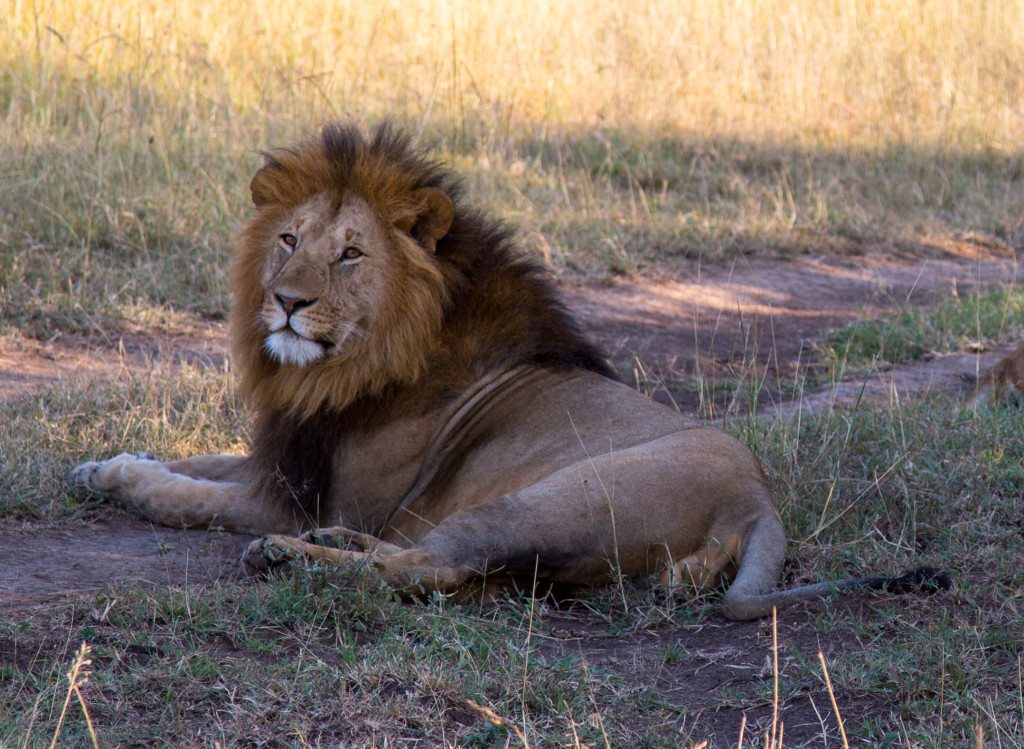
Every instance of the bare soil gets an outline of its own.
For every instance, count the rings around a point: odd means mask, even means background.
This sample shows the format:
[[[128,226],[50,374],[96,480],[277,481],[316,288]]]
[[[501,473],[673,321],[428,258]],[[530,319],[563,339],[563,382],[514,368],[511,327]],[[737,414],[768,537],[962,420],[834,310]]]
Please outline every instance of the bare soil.
[[[3,578],[0,594],[0,619],[8,611],[23,611],[76,594],[96,595],[127,587],[180,586],[197,582],[206,584],[238,578],[243,575],[238,561],[249,537],[240,534],[214,533],[202,530],[176,530],[156,525],[113,509],[110,514],[94,521],[55,525],[27,524],[8,524],[0,529],[0,568]]]
[[[736,743],[742,722],[748,743],[760,746],[773,721],[772,695],[766,692],[762,701],[751,708],[748,695],[760,685],[771,682],[773,674],[771,621],[733,622],[717,617],[689,626],[665,628],[625,636],[599,632],[575,619],[571,611],[546,614],[547,623],[554,626],[557,638],[543,644],[539,650],[553,656],[576,655],[584,662],[614,671],[633,683],[652,687],[666,706],[683,714],[680,746],[692,746],[707,738],[713,746],[730,746]],[[841,656],[842,642],[824,642],[811,617],[798,609],[779,612],[779,677],[789,693],[780,695],[779,718],[784,724],[785,746],[822,742],[822,746],[838,745],[839,732],[826,690],[820,679],[799,676],[800,664],[816,663],[819,648],[830,661]],[[884,701],[867,694],[837,694],[845,722],[855,725],[885,708]],[[864,605],[863,601],[844,599],[838,605],[851,610]],[[737,694],[747,694],[747,699],[736,699]]]
[[[763,396],[769,403],[779,399],[779,384],[791,379],[798,365],[807,363],[825,331],[858,320],[890,315],[905,307],[925,304],[978,287],[1019,280],[1023,273],[1015,254],[979,254],[974,245],[957,245],[959,252],[920,255],[897,252],[884,255],[805,257],[790,261],[743,257],[728,267],[693,268],[674,279],[662,281],[624,280],[607,287],[581,287],[566,290],[572,307],[579,314],[588,333],[601,342],[627,380],[634,372],[656,399],[673,403],[685,411],[695,411],[700,395],[673,387],[677,379],[698,376],[713,380],[756,370],[767,381]],[[921,374],[892,372],[888,380],[906,381],[907,395],[916,395],[940,384]],[[976,360],[959,362],[972,372],[996,359],[995,354],[982,352]]]
[[[0,338],[0,399],[9,399],[32,393],[62,381],[113,377],[127,369],[142,371],[161,366],[178,366],[184,364],[200,367],[219,369],[227,366],[225,324],[216,322],[198,323],[187,333],[173,335],[147,336],[135,334],[92,336],[61,334],[47,341],[18,337]]]
[[[674,400],[684,411],[696,408],[695,397],[664,384],[681,375],[719,376],[739,365],[761,367],[779,382],[790,375],[826,330],[862,317],[875,317],[972,287],[1021,280],[1016,256],[981,253],[970,247],[968,251],[925,256],[895,252],[884,256],[805,258],[787,261],[741,258],[728,267],[696,268],[671,280],[624,280],[605,286],[573,286],[564,289],[570,307],[579,315],[586,331],[603,344],[623,373],[643,370],[658,398]],[[209,584],[240,575],[236,561],[248,537],[164,529],[114,509],[98,520],[55,525],[0,522],[0,622],[35,617],[70,594],[87,595],[129,587]],[[695,737],[709,734],[734,741],[741,717],[725,697],[731,686],[765,676],[771,644],[763,623],[736,624],[717,619],[698,627],[666,629],[623,637],[604,637],[590,630],[584,621],[566,614],[564,637],[545,646],[555,652],[572,652],[654,686],[666,703],[692,717]],[[187,335],[106,339],[66,336],[47,342],[18,339],[0,339],[0,398],[15,398],[73,378],[115,377],[120,370],[187,364],[218,368],[226,366],[224,324],[208,322]],[[805,395],[798,401],[775,400],[770,388],[763,413],[784,418],[799,409],[850,407],[865,400],[886,403],[892,398],[912,399],[935,389],[956,394],[965,387],[963,377],[988,368],[1006,348],[976,353],[951,355],[870,375]],[[787,738],[794,740],[835,734],[827,698],[818,685],[809,685],[783,704]],[[811,612],[788,611],[780,623],[780,637],[791,658],[814,659],[818,646]],[[840,696],[847,721],[879,713],[886,708],[864,695]],[[744,710],[756,736],[770,719],[770,699],[761,710]],[[670,644],[682,647],[687,657],[674,663],[656,655]],[[860,606],[856,598],[842,605]]]

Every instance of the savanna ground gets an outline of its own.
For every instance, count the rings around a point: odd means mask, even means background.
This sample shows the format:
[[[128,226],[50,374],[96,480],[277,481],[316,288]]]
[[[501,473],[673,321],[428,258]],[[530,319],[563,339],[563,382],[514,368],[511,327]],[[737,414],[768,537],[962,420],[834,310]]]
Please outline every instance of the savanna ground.
[[[1024,746],[1024,514],[1024,409],[959,407],[964,380],[1022,338],[1024,305],[1017,262],[1024,245],[1024,5],[1020,2],[706,2],[485,4],[261,2],[108,2],[7,2],[0,20],[0,746],[92,745],[86,704],[99,746],[723,746],[764,744],[777,706],[784,747],[843,745],[817,655],[822,650],[851,746]],[[260,149],[286,142],[326,118],[374,119],[395,117],[465,175],[471,194],[520,226],[523,246],[549,264],[587,328],[606,346],[625,379],[685,412],[719,419],[763,458],[791,539],[785,584],[930,564],[954,571],[953,590],[927,598],[860,597],[779,612],[777,668],[773,667],[771,623],[730,624],[716,613],[715,597],[690,601],[628,580],[577,602],[512,594],[502,603],[400,603],[356,570],[297,570],[265,580],[241,579],[234,559],[245,538],[156,528],[64,485],[63,474],[79,460],[145,448],[165,457],[244,449],[246,421],[224,357],[225,269]],[[65,714],[69,669],[83,640],[92,660]]]

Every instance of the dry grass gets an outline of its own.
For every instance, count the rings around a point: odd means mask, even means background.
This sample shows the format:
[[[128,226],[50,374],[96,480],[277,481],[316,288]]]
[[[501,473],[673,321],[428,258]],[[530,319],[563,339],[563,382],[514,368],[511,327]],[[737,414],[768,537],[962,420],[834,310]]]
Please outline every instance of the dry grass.
[[[185,125],[204,135],[214,129],[242,146],[257,147],[286,133],[274,130],[326,115],[363,117],[395,114],[424,124],[445,119],[510,137],[525,123],[572,127],[669,128],[679,132],[712,132],[755,140],[797,138],[812,145],[887,144],[1018,147],[1024,92],[1024,3],[968,0],[952,3],[782,0],[657,0],[638,6],[606,0],[560,3],[406,2],[251,2],[244,8],[225,0],[174,2],[14,1],[7,21],[10,38],[2,53],[15,68],[12,83],[36,94],[16,100],[6,116],[36,131],[42,141],[56,130],[103,126],[108,135],[140,123],[160,134]]]
[[[228,304],[223,272],[232,234],[246,211],[248,177],[258,163],[257,151],[289,140],[327,118],[397,118],[465,173],[473,191],[496,212],[522,224],[524,242],[560,270],[591,277],[653,268],[671,274],[697,257],[742,252],[858,251],[885,241],[979,234],[1012,245],[1022,243],[1020,195],[1024,187],[1024,3],[966,0],[958,3],[761,1],[614,3],[388,3],[250,2],[129,2],[9,0],[0,30],[0,312],[9,324],[39,334],[122,324],[146,311],[154,318],[172,309],[205,315],[221,315]]]

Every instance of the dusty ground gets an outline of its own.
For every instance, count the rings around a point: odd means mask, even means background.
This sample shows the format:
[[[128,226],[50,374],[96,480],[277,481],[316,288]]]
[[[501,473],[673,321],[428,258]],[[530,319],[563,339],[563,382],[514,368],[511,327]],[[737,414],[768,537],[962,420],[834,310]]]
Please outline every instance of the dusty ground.
[[[673,280],[625,280],[602,286],[570,286],[563,289],[570,307],[578,314],[588,334],[599,341],[628,380],[639,361],[656,395],[676,377],[702,375],[711,378],[757,362],[769,377],[789,378],[797,362],[806,362],[812,346],[825,330],[862,318],[871,318],[979,286],[1003,283],[1024,277],[1016,256],[963,243],[953,252],[914,253],[778,260],[741,258],[731,265],[702,269],[696,266]],[[194,365],[219,368],[225,366],[225,324],[212,322],[199,325],[189,334],[154,337],[130,335],[101,338],[64,334],[48,342],[20,339],[0,339],[0,397],[13,397],[54,383],[63,378],[111,376],[124,367],[139,369],[184,362]],[[696,397],[674,391],[670,393],[682,410],[692,410]]]
[[[569,611],[548,613],[545,620],[554,625],[558,639],[542,645],[541,651],[554,655],[577,654],[582,660],[632,677],[636,682],[653,685],[664,702],[686,715],[682,736],[689,731],[691,739],[680,744],[688,747],[707,737],[714,737],[713,746],[735,744],[744,715],[746,739],[760,746],[765,732],[771,728],[773,709],[770,695],[752,710],[749,704],[732,704],[721,696],[772,678],[772,634],[770,621],[730,622],[721,617],[684,627],[661,628],[627,637],[606,634],[581,624]],[[778,712],[783,722],[787,746],[822,740],[830,747],[838,737],[838,728],[832,716],[828,693],[819,681],[807,681],[792,695],[781,698]],[[790,666],[797,662],[814,662],[822,642],[811,618],[801,613],[788,614],[784,611],[779,614],[779,654],[781,678],[793,678]],[[881,700],[865,694],[841,694],[842,714],[846,722],[855,723],[885,707]],[[854,609],[862,603],[848,599],[838,605]],[[679,656],[666,659],[665,652],[677,652]]]
[[[860,319],[892,314],[906,305],[917,305],[979,286],[1003,283],[1023,277],[1016,256],[978,255],[970,245],[961,245],[961,252],[929,255],[901,254],[817,258],[807,257],[788,262],[742,258],[731,266],[691,270],[688,277],[663,282],[625,281],[606,288],[590,287],[568,290],[572,306],[627,377],[639,359],[654,396],[660,400],[671,399],[685,411],[696,409],[698,396],[672,388],[674,378],[701,375],[710,379],[756,368],[767,378],[766,397],[771,400],[775,391],[771,385],[791,378],[798,362],[806,363],[824,331]],[[914,393],[927,389],[929,382],[914,373]],[[985,356],[963,364],[973,371],[994,357]]]
[[[712,378],[736,364],[756,362],[775,378],[785,379],[825,330],[864,316],[871,317],[948,294],[951,289],[1005,282],[1022,277],[1014,257],[964,254],[902,258],[898,253],[884,257],[804,258],[792,261],[738,260],[733,266],[694,270],[686,277],[666,281],[630,280],[611,285],[565,288],[569,303],[626,374],[639,363],[657,397],[676,401],[683,410],[694,410],[693,395],[671,389],[672,378],[699,373]],[[205,584],[238,576],[237,559],[247,537],[165,529],[113,510],[98,520],[70,525],[0,524],[0,621],[44,617],[51,604],[72,592],[87,595],[127,586]],[[685,707],[699,733],[711,731],[725,737],[739,725],[740,715],[716,698],[721,686],[763,676],[770,642],[763,623],[737,625],[720,622],[621,639],[595,636],[582,619],[565,614],[564,638],[547,646],[556,652],[574,650],[588,659],[654,681],[667,703]],[[12,339],[0,341],[0,398],[16,397],[69,378],[114,376],[123,367],[139,369],[183,362],[205,367],[225,367],[224,325],[210,323],[187,335],[153,338],[134,336],[111,340],[66,336],[47,342]],[[850,406],[863,399],[885,403],[895,395],[909,399],[935,388],[954,393],[965,386],[961,374],[972,374],[996,361],[1002,349],[974,354],[956,354],[858,379],[805,395],[800,401],[772,402],[771,389],[763,413],[786,418],[798,409]],[[833,732],[826,695],[810,687],[785,706],[788,738],[807,738]],[[808,614],[793,611],[783,618],[783,638],[793,657],[813,659],[818,648]],[[644,663],[669,642],[680,646],[687,652],[686,663],[647,668]],[[866,696],[848,696],[843,710],[851,720],[883,709]],[[753,728],[770,719],[770,703],[761,710],[747,712]],[[729,647],[721,647],[720,627],[730,627]]]

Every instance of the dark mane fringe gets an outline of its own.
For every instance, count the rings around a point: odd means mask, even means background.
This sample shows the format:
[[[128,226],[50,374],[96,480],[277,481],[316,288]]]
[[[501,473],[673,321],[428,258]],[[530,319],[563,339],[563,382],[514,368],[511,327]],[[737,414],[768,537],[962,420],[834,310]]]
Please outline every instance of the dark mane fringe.
[[[250,460],[258,480],[258,491],[264,496],[279,499],[300,518],[314,527],[319,526],[324,519],[320,509],[328,504],[331,489],[333,457],[342,433],[338,428],[338,414],[325,410],[302,422],[292,414],[264,414],[259,417],[250,450]]]
[[[365,198],[386,220],[403,207],[403,197],[425,186],[443,191],[455,205],[454,221],[447,235],[437,242],[435,257],[444,274],[449,292],[440,336],[422,381],[357,399],[341,411],[325,408],[307,420],[285,413],[261,413],[251,448],[254,466],[262,472],[263,491],[283,498],[315,523],[328,519],[318,518],[318,502],[326,503],[331,491],[331,467],[338,444],[348,431],[386,418],[396,410],[451,396],[487,372],[528,363],[565,370],[584,369],[616,380],[617,376],[600,350],[585,338],[577,322],[566,308],[547,270],[516,246],[514,230],[502,222],[488,218],[467,203],[461,180],[415,147],[409,137],[386,122],[375,129],[369,142],[356,126],[331,124],[323,128],[319,141],[267,154],[266,179],[253,181],[253,201],[295,206],[322,191],[340,196],[353,192]],[[299,158],[311,149],[319,149],[324,158],[313,160]]]

